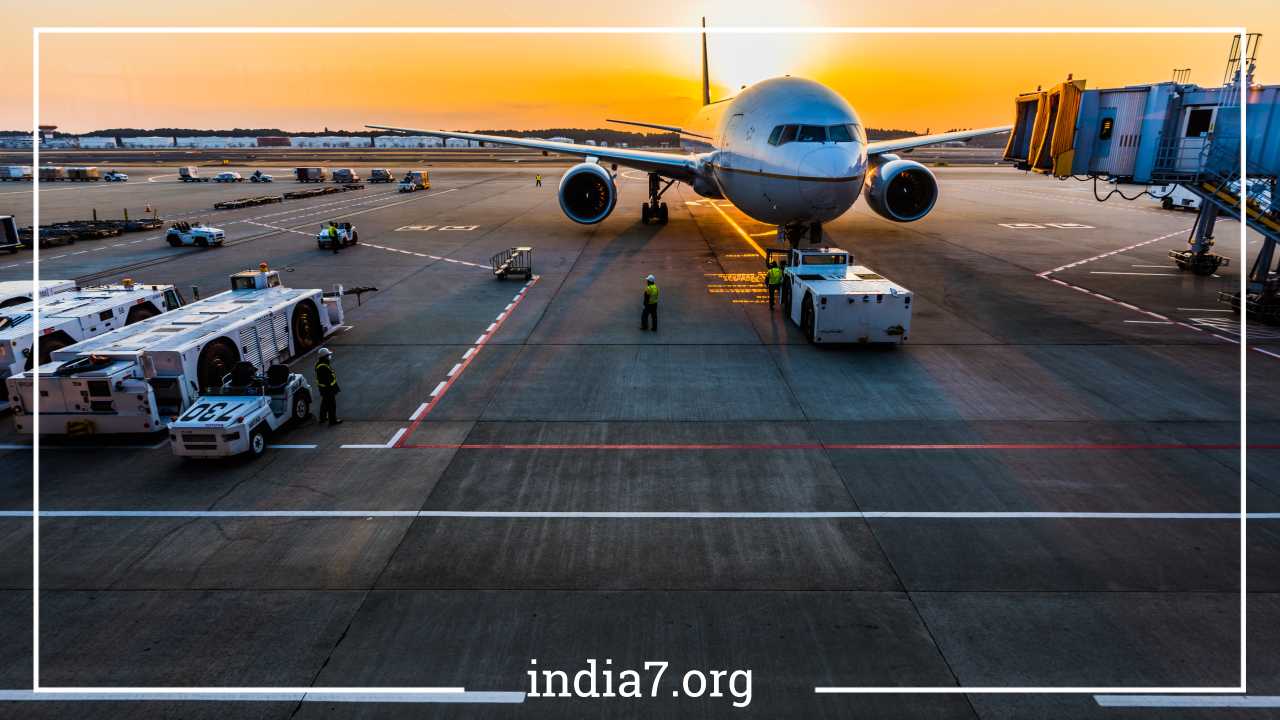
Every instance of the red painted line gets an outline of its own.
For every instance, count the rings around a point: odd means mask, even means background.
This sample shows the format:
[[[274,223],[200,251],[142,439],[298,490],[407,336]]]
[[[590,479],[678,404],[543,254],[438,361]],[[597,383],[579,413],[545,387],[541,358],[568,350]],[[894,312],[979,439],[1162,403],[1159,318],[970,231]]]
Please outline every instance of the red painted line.
[[[477,341],[474,351],[465,355],[456,372],[449,376],[440,389],[432,395],[425,408],[410,425],[393,448],[418,447],[407,444],[407,440],[411,437],[420,424],[427,418],[434,408],[444,397],[452,386],[464,373],[492,337],[510,317],[516,308],[524,299],[527,291],[539,280],[539,276],[534,276],[522,289],[513,303],[512,311],[507,312],[507,316]]]
[[[444,443],[440,444],[403,444],[398,447],[418,449],[507,450],[825,450],[1059,450],[1066,451],[1089,450],[1239,450],[1240,444],[1119,443],[1105,444],[1071,443],[969,443],[947,444],[861,443],[697,443],[675,444],[540,443]],[[1280,444],[1254,444],[1247,447],[1252,450],[1280,450]]]

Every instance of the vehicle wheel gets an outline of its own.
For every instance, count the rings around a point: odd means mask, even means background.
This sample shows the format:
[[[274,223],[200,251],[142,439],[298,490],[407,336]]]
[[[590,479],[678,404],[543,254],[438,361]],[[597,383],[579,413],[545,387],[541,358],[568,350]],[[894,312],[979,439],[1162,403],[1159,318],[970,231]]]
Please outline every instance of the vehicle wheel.
[[[351,237],[351,245],[354,245],[358,244],[358,232],[352,230]]]
[[[311,399],[308,392],[304,391],[299,392],[294,398],[292,410],[292,419],[296,422],[301,423],[311,416]]]
[[[249,451],[254,458],[259,457],[264,454],[267,446],[265,433],[260,426],[252,430],[249,441]]]
[[[195,239],[195,245],[199,247],[208,247],[208,240],[202,237]]]
[[[51,362],[51,353],[68,346],[72,343],[65,338],[59,336],[40,340],[37,346],[38,352],[28,356],[26,364],[26,370],[32,369],[31,362],[31,358],[38,356],[41,365]]]
[[[815,342],[815,312],[812,300],[812,296],[807,295],[802,306],[802,316],[801,327],[807,339],[811,342]]]
[[[179,237],[174,235],[168,235],[166,240],[170,246],[175,247],[179,247],[182,243]]]
[[[223,378],[241,358],[238,350],[232,342],[225,338],[219,338],[206,345],[201,351],[197,364],[197,380],[201,393],[206,388],[220,386]]]
[[[292,317],[291,324],[295,355],[300,355],[316,347],[322,339],[322,329],[318,311],[314,304],[308,301],[303,301],[296,306]]]
[[[650,207],[647,202],[642,204],[642,213],[641,217],[642,221],[642,224],[649,224],[650,216]]]
[[[135,323],[155,316],[160,314],[158,309],[149,302],[131,307],[126,318],[125,324],[130,325]]]
[[[666,203],[660,203],[658,215],[659,224],[664,225],[668,223],[668,207]]]
[[[1171,197],[1164,197],[1161,202],[1163,209],[1169,210],[1173,208],[1173,201]]]

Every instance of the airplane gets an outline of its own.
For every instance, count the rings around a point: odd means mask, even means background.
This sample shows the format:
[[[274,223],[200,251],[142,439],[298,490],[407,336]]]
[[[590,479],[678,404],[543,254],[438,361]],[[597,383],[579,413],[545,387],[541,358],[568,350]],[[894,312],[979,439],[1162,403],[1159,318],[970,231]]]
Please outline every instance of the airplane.
[[[676,181],[686,183],[701,197],[727,200],[752,219],[778,227],[778,241],[796,248],[806,235],[810,243],[822,243],[822,224],[836,219],[850,209],[865,189],[867,203],[876,214],[896,222],[913,222],[930,213],[939,195],[935,177],[923,164],[897,157],[893,152],[1008,131],[1006,126],[869,142],[858,114],[842,96],[820,83],[799,77],[775,77],[748,86],[731,98],[711,102],[704,17],[701,39],[702,106],[687,127],[623,120],[611,122],[679,133],[683,154],[438,130],[366,125],[372,129],[460,139],[580,156],[585,160],[564,173],[557,189],[560,207],[569,220],[588,225],[601,222],[612,213],[618,201],[617,170],[619,164],[648,174],[648,201],[642,204],[641,222],[666,224],[669,212],[662,196]]]

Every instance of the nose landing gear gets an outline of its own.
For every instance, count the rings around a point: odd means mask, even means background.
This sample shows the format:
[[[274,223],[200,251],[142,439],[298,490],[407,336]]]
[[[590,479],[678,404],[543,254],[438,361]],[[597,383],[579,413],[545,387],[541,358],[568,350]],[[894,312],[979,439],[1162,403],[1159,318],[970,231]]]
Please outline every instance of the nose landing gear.
[[[822,223],[816,223],[783,225],[779,227],[779,240],[791,248],[798,248],[802,239],[807,237],[810,245],[816,245],[822,243],[823,237]]]
[[[661,177],[655,173],[648,173],[648,189],[649,201],[642,204],[642,223],[648,225],[651,219],[658,224],[665,225],[668,221],[668,208],[666,202],[660,202],[661,195],[674,184],[675,180],[668,180],[664,186]]]

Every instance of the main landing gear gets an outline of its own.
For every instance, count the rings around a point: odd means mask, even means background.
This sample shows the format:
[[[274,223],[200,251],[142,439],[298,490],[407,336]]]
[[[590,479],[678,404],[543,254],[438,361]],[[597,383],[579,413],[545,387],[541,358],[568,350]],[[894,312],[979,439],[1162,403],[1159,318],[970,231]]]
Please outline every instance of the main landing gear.
[[[652,220],[658,224],[665,225],[668,221],[668,208],[666,202],[660,202],[661,195],[674,184],[675,180],[668,180],[664,186],[661,177],[655,173],[648,173],[649,189],[649,201],[642,204],[642,223],[647,225]]]
[[[791,248],[798,248],[802,239],[807,237],[809,244],[816,245],[822,243],[823,235],[821,223],[783,225],[779,227],[779,240]]]

